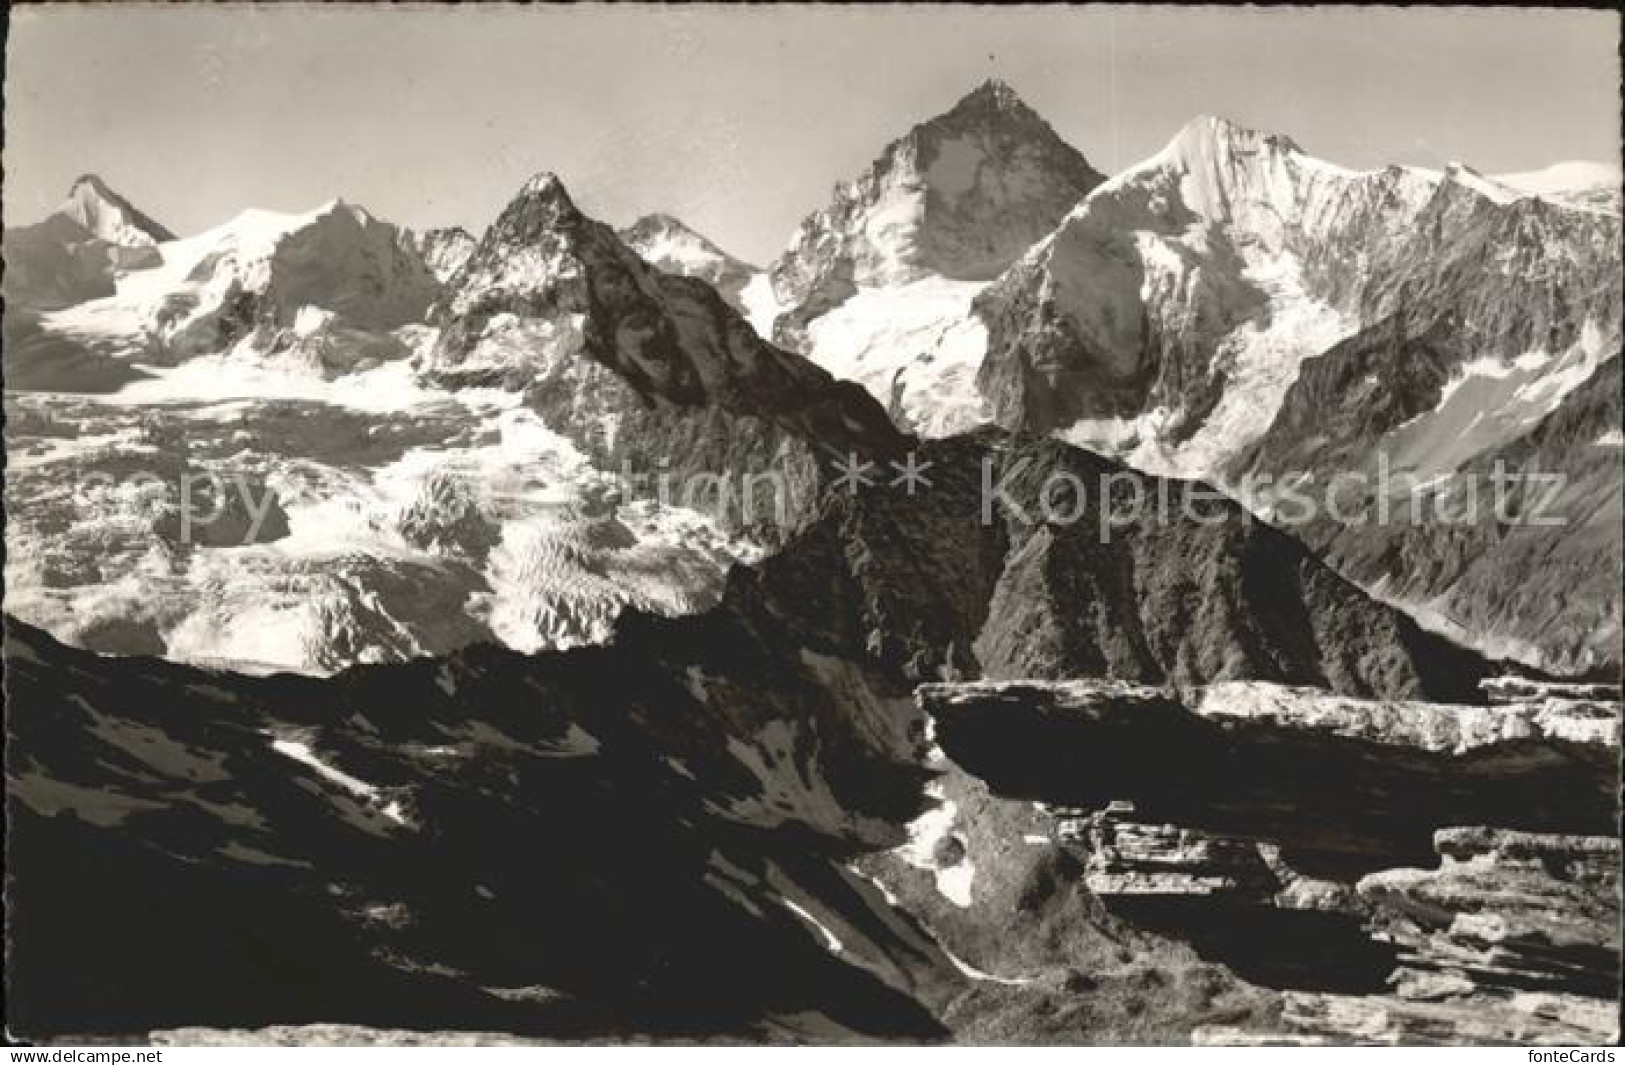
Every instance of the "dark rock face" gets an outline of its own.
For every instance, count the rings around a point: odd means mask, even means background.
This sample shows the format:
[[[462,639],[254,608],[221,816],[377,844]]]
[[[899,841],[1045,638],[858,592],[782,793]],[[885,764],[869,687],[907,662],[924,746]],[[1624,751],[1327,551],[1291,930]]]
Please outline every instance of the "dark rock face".
[[[1413,336],[1402,321],[1391,319],[1358,334],[1305,361],[1278,414],[1263,436],[1235,463],[1238,469],[1290,470],[1310,469],[1336,471],[1362,467],[1372,458],[1372,446],[1400,425],[1435,408],[1453,368],[1463,357],[1456,340],[1444,329]]]
[[[734,500],[718,508],[725,525],[777,542],[807,519],[819,476],[819,452],[886,458],[900,453],[905,441],[860,386],[835,380],[811,363],[766,344],[705,282],[654,270],[618,240],[612,230],[580,213],[555,177],[534,178],[498,219],[453,281],[437,346],[424,372],[444,383],[494,383],[525,390],[528,403],[605,470],[629,469],[634,482],[654,483],[662,473],[685,486],[701,475],[716,475],[729,486]],[[777,521],[772,506],[752,512],[743,505],[747,479],[777,472],[780,493],[789,503]]]
[[[44,310],[55,309],[114,293],[114,259],[110,245],[64,215],[53,215],[38,223],[4,230],[4,291],[10,316],[18,305]]]
[[[1424,515],[1443,515],[1443,520],[1352,523],[1344,525],[1328,520],[1297,530],[1343,572],[1365,586],[1382,582],[1386,595],[1403,602],[1429,604],[1429,612],[1456,632],[1471,633],[1480,645],[1569,674],[1616,674],[1619,668],[1622,568],[1620,447],[1610,443],[1620,424],[1620,360],[1614,357],[1523,435],[1466,463],[1445,487],[1421,494],[1414,504],[1406,482],[1398,482],[1385,500],[1374,490],[1350,495],[1349,509],[1371,511],[1382,501],[1397,515],[1419,505]],[[1321,401],[1315,421],[1323,427],[1338,421],[1323,414],[1332,408]],[[1280,423],[1261,444],[1290,439]]]
[[[784,614],[810,639],[864,649],[916,680],[935,680],[945,668],[964,676],[1060,678],[1079,674],[1188,685],[1238,677],[1325,686],[1352,694],[1479,701],[1488,663],[1425,631],[1329,571],[1300,545],[1202,484],[1157,479],[1062,443],[986,434],[922,444],[915,458],[930,465],[931,486],[917,495],[878,485],[855,496],[833,495],[819,524],[748,578],[756,595],[776,602],[798,595],[825,606],[813,619],[788,606]]]
[[[837,187],[830,205],[806,218],[785,254],[769,268],[774,291],[785,310],[774,339],[794,347],[804,324],[853,295],[858,284],[894,283],[932,274],[969,281],[994,278],[1054,227],[1069,210],[1104,178],[1001,81],[988,81],[940,116],[921,124],[890,145],[861,177]]]
[[[376,219],[361,208],[340,202],[316,224],[292,232],[278,243],[270,264],[271,282],[261,297],[262,303],[275,307],[278,324],[287,324],[302,306],[315,305],[331,311],[360,329],[385,330],[421,320],[437,293],[437,282],[408,234],[392,224]]]
[[[1193,1034],[1201,1042],[1607,1042],[1618,1032],[1612,1006],[1620,971],[1617,816],[1620,704],[1543,695],[1488,707],[1376,702],[1257,683],[1227,683],[1184,693],[1121,684],[984,682],[922,686],[916,693],[945,755],[1003,797],[1042,800],[1058,844],[1077,856],[1079,879],[1121,920],[1181,940],[1250,981],[1288,991],[1278,1027],[1215,1026]]]
[[[1050,239],[1014,265],[976,298],[973,309],[988,327],[988,352],[977,375],[978,388],[991,404],[996,422],[1009,428],[1039,433],[1065,428],[1085,416],[1129,417],[1160,406],[1179,411],[1180,423],[1169,439],[1174,443],[1193,432],[1209,414],[1227,384],[1224,367],[1216,364],[1215,352],[1225,335],[1264,313],[1264,294],[1242,274],[1242,263],[1220,229],[1205,246],[1208,262],[1183,252],[1177,281],[1157,278],[1134,256],[1135,232],[1112,214],[1079,211]],[[1099,302],[1086,317],[1067,305],[1050,273],[1065,270]],[[1075,254],[1075,244],[1101,260],[1060,266],[1055,259]],[[1157,215],[1161,224],[1178,225],[1195,221],[1176,212]]]

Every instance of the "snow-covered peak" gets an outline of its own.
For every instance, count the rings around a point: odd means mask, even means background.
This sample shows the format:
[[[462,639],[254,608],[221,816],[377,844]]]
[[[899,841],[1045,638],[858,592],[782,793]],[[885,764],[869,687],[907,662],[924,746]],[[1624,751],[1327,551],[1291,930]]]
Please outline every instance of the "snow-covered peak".
[[[642,259],[663,272],[699,278],[712,285],[726,299],[739,308],[741,291],[759,271],[754,267],[730,255],[704,236],[669,214],[654,213],[645,216],[618,232],[620,239]]]
[[[560,179],[551,172],[540,173],[526,181],[469,253],[456,275],[448,283],[452,291],[447,309],[452,318],[464,317],[475,307],[502,302],[519,295],[555,292],[562,282],[573,288],[584,277],[586,261],[629,254],[605,227],[599,226],[578,210]]]
[[[1232,225],[1275,248],[1295,239],[1323,240],[1356,217],[1376,213],[1398,226],[1418,215],[1443,177],[1430,171],[1394,166],[1372,171],[1355,170],[1309,155],[1288,135],[1258,130],[1221,116],[1202,115],[1187,124],[1161,150],[1102,184],[1074,209],[1069,222],[1130,229],[1177,229],[1195,220]]]
[[[556,174],[550,171],[543,171],[532,176],[520,188],[518,196],[522,198],[532,198],[550,201],[574,210],[575,206],[562,181]]]
[[[359,204],[350,203],[341,197],[337,197],[326,205],[323,213],[331,213],[342,212],[346,213],[357,222],[364,225],[377,220],[374,216]]]
[[[1618,188],[1622,179],[1621,169],[1616,165],[1583,160],[1571,160],[1553,164],[1543,169],[1509,174],[1493,175],[1492,181],[1538,195],[1571,193],[1603,187]]]
[[[713,242],[678,218],[666,212],[651,212],[640,217],[630,225],[618,231],[624,240],[646,242],[658,239],[666,239],[715,250],[719,254],[724,254]]]
[[[805,360],[769,346],[704,283],[657,269],[625,244],[611,227],[571,209],[561,186],[529,183],[503,211],[452,283],[438,315],[439,334],[419,365],[427,378],[452,387],[497,387],[522,391],[545,407],[550,426],[593,449],[660,447],[653,440],[623,441],[615,434],[653,410],[707,408],[761,418],[801,439],[865,452],[894,447],[897,435],[881,408],[850,388],[842,388]]]
[[[56,324],[68,332],[101,338],[156,362],[181,362],[198,355],[216,355],[245,339],[270,343],[281,329],[291,329],[303,308],[314,307],[335,313],[347,328],[382,332],[422,318],[438,287],[407,234],[358,207],[336,199],[307,212],[291,213],[252,208],[203,233],[158,244],[151,264],[119,274],[115,294],[59,312]]]
[[[919,124],[885,147],[866,172],[837,186],[829,205],[807,217],[770,273],[777,301],[786,309],[790,331],[864,288],[902,285],[933,277],[982,282],[996,276],[1050,229],[1103,178],[1005,83],[989,80],[955,103],[948,111]],[[782,340],[797,343],[789,331]]]
[[[57,212],[71,219],[96,236],[113,244],[130,247],[150,246],[176,239],[170,231],[138,210],[94,174],[86,174],[76,180]]]
[[[856,186],[916,183],[946,205],[975,199],[980,207],[996,209],[1049,191],[1049,187],[1058,184],[1085,191],[1099,183],[1102,177],[1002,80],[989,79],[954,104],[948,111],[919,124],[888,146]]]
[[[976,308],[990,330],[979,383],[1001,423],[1039,429],[1071,426],[1074,441],[1121,451],[1134,461],[1186,476],[1212,476],[1264,434],[1304,361],[1376,322],[1403,316],[1419,331],[1447,328],[1462,350],[1502,352],[1508,361],[1539,345],[1575,345],[1586,327],[1581,301],[1600,307],[1599,322],[1618,315],[1595,297],[1598,255],[1617,245],[1617,222],[1591,213],[1549,207],[1530,194],[1455,163],[1445,173],[1395,166],[1363,172],[1314,158],[1288,138],[1205,115],[1184,127],[1161,151],[1094,190],[1059,227],[978,297]]]
[[[1490,179],[1501,185],[1566,206],[1619,213],[1621,197],[1622,173],[1618,165],[1579,160],[1559,162],[1542,170],[1496,175]]]
[[[560,178],[552,172],[542,172],[527,180],[484,235],[473,259],[492,259],[490,249],[499,246],[515,249],[533,249],[566,239],[565,234],[579,229],[586,220],[573,201]]]
[[[1303,153],[1296,142],[1284,134],[1261,131],[1222,116],[1209,114],[1199,116],[1190,122],[1173,138],[1167,150],[1171,156],[1192,164],[1228,155],[1257,152]]]

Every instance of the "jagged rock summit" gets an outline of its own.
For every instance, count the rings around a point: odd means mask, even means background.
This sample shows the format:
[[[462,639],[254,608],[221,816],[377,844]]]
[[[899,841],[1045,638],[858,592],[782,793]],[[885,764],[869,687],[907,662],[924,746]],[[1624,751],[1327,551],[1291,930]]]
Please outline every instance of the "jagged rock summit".
[[[661,271],[624,244],[610,227],[583,214],[556,175],[543,172],[525,183],[450,282],[439,320],[439,336],[423,365],[425,378],[445,386],[494,385],[521,393],[548,425],[584,450],[599,468],[620,470],[627,461],[643,472],[668,461],[668,473],[730,477],[778,470],[787,475],[789,492],[799,500],[773,522],[776,538],[804,517],[819,475],[818,449],[880,457],[899,453],[904,441],[881,408],[856,385],[834,379],[809,361],[765,342],[707,282]],[[728,510],[728,521],[750,524],[738,510]]]
[[[886,147],[865,173],[836,187],[830,204],[807,217],[780,258],[741,294],[756,328],[780,345],[800,351],[837,376],[861,382],[907,429],[935,437],[986,423],[991,415],[976,388],[976,373],[986,346],[985,328],[972,313],[972,298],[1047,233],[1103,178],[1005,83],[989,80],[944,113],[918,125]]]
[[[1047,232],[1085,195],[1104,179],[1079,152],[1069,145],[1004,82],[989,79],[943,114],[920,124],[887,146],[865,173],[836,187],[831,204],[806,218],[785,253],[770,269],[773,291],[792,331],[865,287],[894,285],[930,276],[981,282],[997,275]]]

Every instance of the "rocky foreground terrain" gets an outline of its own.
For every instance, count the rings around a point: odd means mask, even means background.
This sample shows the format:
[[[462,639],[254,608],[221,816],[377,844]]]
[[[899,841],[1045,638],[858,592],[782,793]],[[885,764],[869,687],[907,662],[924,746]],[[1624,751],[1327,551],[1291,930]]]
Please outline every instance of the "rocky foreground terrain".
[[[1477,707],[1347,699],[1315,690],[1231,681],[1182,692],[1095,681],[927,685],[917,694],[960,789],[983,792],[964,832],[974,841],[989,808],[1029,799],[1041,810],[1035,839],[1061,848],[1075,860],[1081,882],[1112,914],[1185,941],[1246,979],[1284,990],[1279,1012],[1262,1023],[1200,1025],[1191,1038],[1206,1043],[1611,1042],[1617,1035],[1616,999],[1620,970],[1617,772],[1621,711],[1618,700],[1526,694],[1523,701]]]

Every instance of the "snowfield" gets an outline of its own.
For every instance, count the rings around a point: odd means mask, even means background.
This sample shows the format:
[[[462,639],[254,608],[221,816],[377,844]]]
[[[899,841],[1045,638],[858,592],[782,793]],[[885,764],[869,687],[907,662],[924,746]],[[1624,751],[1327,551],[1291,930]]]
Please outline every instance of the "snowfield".
[[[807,357],[834,375],[859,382],[884,405],[903,428],[931,437],[950,435],[985,423],[990,416],[975,381],[986,346],[986,328],[971,312],[971,303],[984,284],[928,278],[889,288],[867,288],[816,320],[809,327]]]

